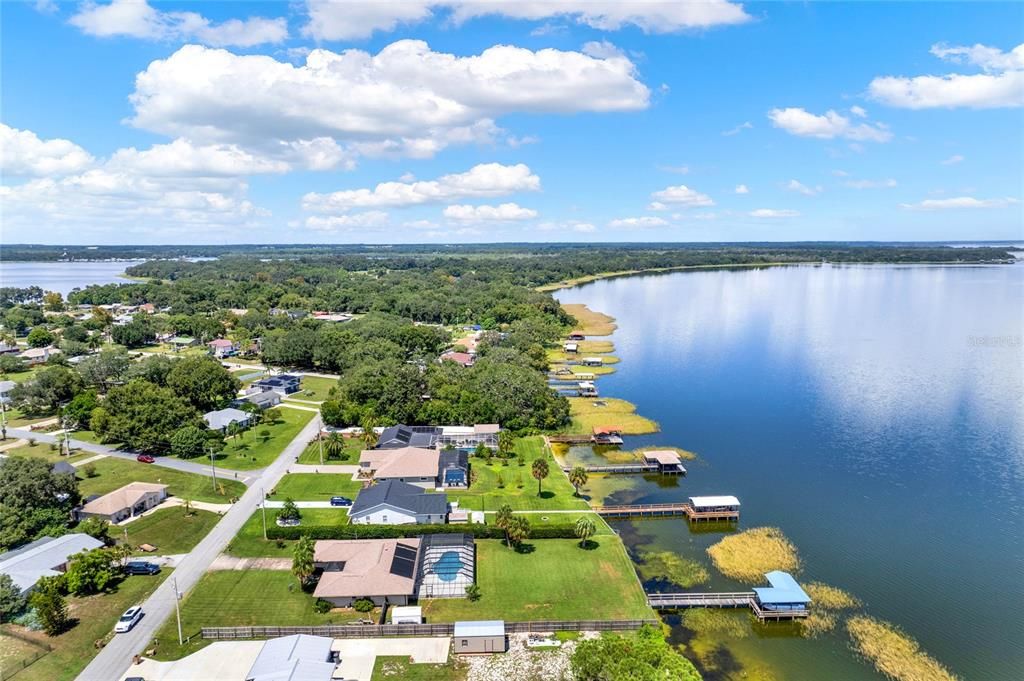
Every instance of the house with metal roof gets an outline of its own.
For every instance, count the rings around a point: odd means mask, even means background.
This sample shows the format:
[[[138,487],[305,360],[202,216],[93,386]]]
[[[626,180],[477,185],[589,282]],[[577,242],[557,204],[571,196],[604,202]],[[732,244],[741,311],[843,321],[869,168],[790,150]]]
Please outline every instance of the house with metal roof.
[[[770,587],[757,587],[753,589],[755,595],[753,604],[755,613],[759,618],[769,617],[776,613],[780,616],[806,616],[811,599],[808,595],[790,574],[782,571],[772,571],[765,574]]]
[[[86,534],[76,533],[55,538],[51,537],[43,537],[12,551],[0,555],[0,573],[9,575],[22,594],[29,592],[42,577],[55,576],[66,571],[70,557],[78,553],[102,547],[102,542]]]
[[[333,638],[299,634],[267,640],[263,646],[245,677],[245,681],[331,681],[338,662],[338,655],[332,651]]]
[[[0,382],[0,403],[5,404],[9,404],[11,401],[11,392],[17,385],[16,381],[6,380]]]
[[[473,654],[506,652],[508,647],[504,621],[498,620],[490,621],[458,621],[454,623],[453,650],[456,654]]]
[[[209,412],[203,415],[203,420],[211,430],[226,432],[233,422],[244,428],[249,426],[253,416],[251,413],[234,408],[227,408]]]
[[[446,519],[448,506],[447,495],[440,493],[428,493],[420,487],[395,480],[385,480],[362,490],[349,510],[350,522],[356,524],[443,524]]]
[[[234,406],[242,406],[246,403],[251,403],[263,410],[273,407],[281,403],[282,399],[282,394],[276,391],[267,389],[269,390],[261,390],[247,394],[246,396],[233,402]]]

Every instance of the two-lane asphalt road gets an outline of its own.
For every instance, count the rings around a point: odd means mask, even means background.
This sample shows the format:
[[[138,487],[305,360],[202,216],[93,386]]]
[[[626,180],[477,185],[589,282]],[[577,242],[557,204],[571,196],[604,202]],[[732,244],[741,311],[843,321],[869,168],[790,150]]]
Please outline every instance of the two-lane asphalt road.
[[[311,420],[286,447],[280,456],[251,481],[249,488],[202,541],[180,561],[173,574],[180,592],[186,593],[194,586],[247,520],[259,507],[263,490],[272,490],[317,432],[319,420]],[[168,579],[142,604],[145,615],[130,633],[117,635],[99,653],[78,677],[78,681],[118,681],[131,664],[133,656],[142,652],[149,644],[166,619],[174,615],[175,597],[172,580]]]

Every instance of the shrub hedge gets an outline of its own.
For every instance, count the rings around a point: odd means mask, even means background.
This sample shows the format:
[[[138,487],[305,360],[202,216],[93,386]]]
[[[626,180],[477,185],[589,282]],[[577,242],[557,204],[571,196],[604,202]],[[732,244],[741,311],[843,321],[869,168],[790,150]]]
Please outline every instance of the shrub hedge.
[[[271,540],[297,540],[303,535],[315,540],[400,538],[413,537],[430,534],[459,533],[470,534],[479,539],[504,539],[504,533],[498,528],[492,525],[471,524],[459,525],[377,525],[354,524],[350,525],[319,525],[282,527],[274,525],[267,527],[267,537]],[[576,538],[574,525],[545,525],[531,528],[529,539]]]

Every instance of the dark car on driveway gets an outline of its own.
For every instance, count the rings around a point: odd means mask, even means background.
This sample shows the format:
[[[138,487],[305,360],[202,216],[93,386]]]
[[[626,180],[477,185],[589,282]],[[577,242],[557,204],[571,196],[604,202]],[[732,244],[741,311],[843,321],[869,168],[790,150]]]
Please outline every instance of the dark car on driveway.
[[[336,506],[347,507],[352,506],[353,502],[350,498],[342,496],[332,496],[330,500],[331,506]]]
[[[125,566],[124,571],[130,575],[152,575],[160,572],[160,566],[154,563],[146,561],[129,561]]]
[[[154,457],[146,454],[139,454],[136,461],[149,464],[156,462],[155,461]]]

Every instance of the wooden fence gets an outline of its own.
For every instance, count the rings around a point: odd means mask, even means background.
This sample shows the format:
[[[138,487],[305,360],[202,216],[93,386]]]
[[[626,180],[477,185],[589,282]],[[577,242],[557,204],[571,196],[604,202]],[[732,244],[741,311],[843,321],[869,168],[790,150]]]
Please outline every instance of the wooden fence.
[[[53,647],[47,643],[30,638],[8,628],[0,629],[0,634],[23,641],[37,649],[26,657],[5,660],[0,666],[0,681],[6,681],[54,650]]]
[[[365,638],[410,636],[425,637],[452,636],[454,632],[454,623],[439,623],[435,624],[359,625],[273,626],[231,627],[202,627],[201,634],[204,639],[221,640],[264,639],[299,634],[303,634],[336,638]],[[658,620],[644,620],[551,621],[505,622],[506,633],[521,633],[567,631],[634,631],[646,624],[657,626]]]

